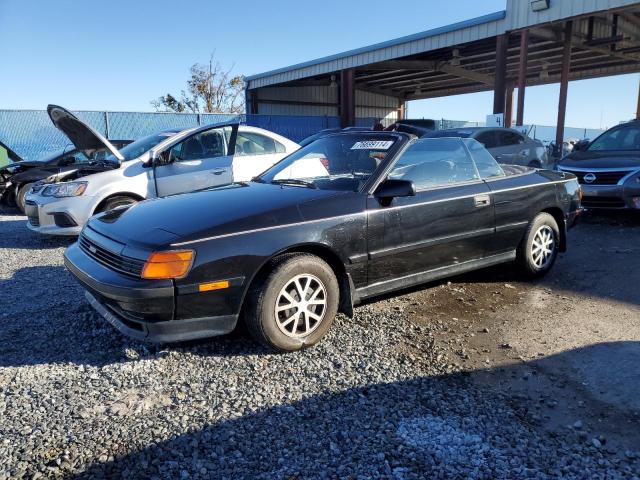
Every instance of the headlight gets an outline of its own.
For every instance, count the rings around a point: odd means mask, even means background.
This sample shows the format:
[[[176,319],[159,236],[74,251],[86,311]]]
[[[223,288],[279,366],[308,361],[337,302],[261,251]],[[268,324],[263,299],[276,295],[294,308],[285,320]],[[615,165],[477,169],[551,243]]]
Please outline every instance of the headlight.
[[[42,196],[59,197],[69,197],[78,196],[82,195],[85,191],[87,186],[87,182],[70,182],[68,183],[63,183],[50,185],[46,186],[42,192]]]

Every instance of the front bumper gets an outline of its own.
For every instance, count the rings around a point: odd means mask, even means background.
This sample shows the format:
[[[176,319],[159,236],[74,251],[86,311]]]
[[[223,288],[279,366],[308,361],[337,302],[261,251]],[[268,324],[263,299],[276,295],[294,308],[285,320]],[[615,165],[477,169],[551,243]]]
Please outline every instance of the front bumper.
[[[636,182],[636,186],[628,182],[622,185],[597,185],[581,184],[583,195],[582,204],[584,208],[591,209],[636,209],[640,208],[640,203],[635,203],[634,200],[640,198],[640,183]]]
[[[58,235],[79,235],[83,226],[91,215],[93,206],[93,197],[84,196],[60,198],[50,197],[44,197],[38,194],[29,193],[25,199],[25,213],[28,219],[27,226],[30,230],[43,234]]]
[[[85,295],[89,302],[98,313],[122,333],[135,339],[158,343],[169,343],[211,337],[230,333],[236,326],[238,315],[228,315],[183,319],[175,319],[176,288],[170,280],[151,281],[126,277],[105,267],[88,256],[75,243],[67,249],[64,255],[65,266],[76,278],[86,291]]]

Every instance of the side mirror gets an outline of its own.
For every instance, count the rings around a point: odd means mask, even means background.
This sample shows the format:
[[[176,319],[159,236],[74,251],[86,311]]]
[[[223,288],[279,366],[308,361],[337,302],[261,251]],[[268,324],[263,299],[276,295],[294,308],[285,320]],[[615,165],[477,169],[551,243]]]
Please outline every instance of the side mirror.
[[[412,181],[399,179],[387,179],[381,183],[375,191],[374,196],[380,200],[389,201],[394,198],[399,197],[416,196],[415,184]]]
[[[148,159],[143,163],[143,167],[148,168],[156,166],[160,166],[165,165],[169,163],[167,160],[165,155],[154,150],[149,153]]]

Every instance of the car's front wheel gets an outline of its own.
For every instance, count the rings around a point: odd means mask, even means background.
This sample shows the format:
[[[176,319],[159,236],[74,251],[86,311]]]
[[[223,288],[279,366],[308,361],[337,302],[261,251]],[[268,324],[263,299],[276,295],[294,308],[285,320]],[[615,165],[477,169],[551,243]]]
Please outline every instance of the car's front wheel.
[[[112,210],[119,207],[130,205],[137,203],[137,200],[128,196],[116,196],[109,199],[105,202],[97,209],[96,208],[96,213],[106,212],[107,211]]]
[[[529,225],[526,233],[517,251],[517,262],[523,274],[530,278],[542,277],[549,271],[555,262],[559,251],[559,244],[560,234],[558,225],[553,216],[547,213],[539,213]]]
[[[339,289],[338,282],[331,267],[317,256],[301,253],[279,255],[272,263],[269,270],[250,290],[244,310],[244,320],[251,335],[261,343],[279,351],[295,351],[316,344],[328,331],[337,312],[339,299]]]
[[[16,205],[20,211],[24,214],[25,210],[25,198],[27,194],[30,190],[32,186],[32,183],[28,183],[23,185],[17,190],[16,197]]]

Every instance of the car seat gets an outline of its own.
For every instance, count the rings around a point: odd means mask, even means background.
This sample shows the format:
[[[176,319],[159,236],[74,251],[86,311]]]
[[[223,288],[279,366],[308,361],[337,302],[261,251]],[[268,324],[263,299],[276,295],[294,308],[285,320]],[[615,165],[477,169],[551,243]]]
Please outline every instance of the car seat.
[[[197,136],[187,139],[185,142],[181,156],[183,160],[190,160],[203,158],[204,154],[203,148],[201,143]]]

